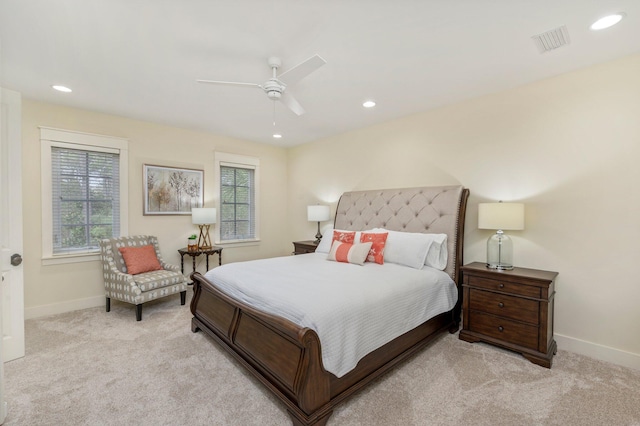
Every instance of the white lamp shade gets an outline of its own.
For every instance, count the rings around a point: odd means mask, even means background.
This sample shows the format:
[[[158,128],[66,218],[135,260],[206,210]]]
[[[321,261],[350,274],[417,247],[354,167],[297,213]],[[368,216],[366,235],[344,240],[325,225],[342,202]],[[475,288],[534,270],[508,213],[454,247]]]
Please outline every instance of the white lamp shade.
[[[308,221],[319,222],[326,221],[330,219],[330,207],[322,205],[315,205],[311,206],[308,206],[307,210],[308,214]]]
[[[192,223],[197,225],[212,224],[216,223],[216,208],[192,208]]]
[[[480,203],[478,214],[478,229],[505,230],[524,230],[524,204],[520,203],[501,203]]]

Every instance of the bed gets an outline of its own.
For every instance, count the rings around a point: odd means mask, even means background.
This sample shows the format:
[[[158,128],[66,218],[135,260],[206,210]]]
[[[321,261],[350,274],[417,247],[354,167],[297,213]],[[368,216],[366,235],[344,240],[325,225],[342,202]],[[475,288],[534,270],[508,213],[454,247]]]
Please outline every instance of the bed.
[[[197,272],[193,274],[194,292],[191,304],[193,333],[201,330],[208,334],[284,403],[294,425],[325,425],[334,408],[375,379],[422,349],[442,333],[458,331],[462,296],[460,270],[462,259],[465,209],[469,191],[461,186],[440,186],[434,187],[357,191],[344,193],[337,204],[334,229],[361,231],[377,228],[410,233],[446,234],[447,257],[444,272],[456,283],[458,298],[451,310],[441,313],[411,329],[371,352],[358,361],[356,366],[344,374],[337,375],[325,370],[320,336],[313,328],[302,326],[282,316],[268,313],[222,291],[218,286]]]

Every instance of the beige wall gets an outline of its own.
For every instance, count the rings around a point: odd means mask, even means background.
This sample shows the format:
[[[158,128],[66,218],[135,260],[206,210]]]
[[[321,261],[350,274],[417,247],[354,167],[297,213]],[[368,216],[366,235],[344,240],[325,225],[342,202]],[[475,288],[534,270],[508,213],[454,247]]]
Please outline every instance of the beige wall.
[[[514,262],[519,266],[558,271],[555,317],[555,329],[559,347],[640,368],[640,279],[635,273],[635,262],[640,261],[640,167],[640,54],[564,75],[511,90],[411,116],[297,147],[289,151],[289,205],[293,239],[307,239],[315,233],[314,226],[305,221],[305,205],[329,201],[335,212],[335,203],[342,192],[349,190],[448,184],[462,184],[471,191],[466,221],[465,262],[485,260],[485,242],[491,232],[477,229],[477,203],[487,201],[518,201],[526,203],[526,230],[509,232],[514,241]]]
[[[225,262],[289,254],[292,240],[311,239],[316,232],[315,225],[306,221],[306,205],[324,202],[334,206],[341,193],[348,190],[460,183],[471,190],[466,223],[465,262],[483,261],[489,231],[477,230],[477,204],[484,201],[515,200],[526,203],[526,230],[509,232],[514,241],[516,265],[558,271],[555,327],[558,346],[640,369],[640,281],[634,273],[634,263],[640,259],[638,215],[640,208],[638,157],[640,151],[640,54],[511,90],[392,121],[287,150],[239,140],[86,111],[23,100],[23,146],[25,301],[27,317],[97,305],[103,302],[102,281],[98,262],[50,266],[41,265],[40,143],[38,125],[129,138],[130,159],[129,232],[157,234],[163,251],[169,261],[178,262],[177,248],[184,246],[184,238],[195,230],[188,217],[142,216],[142,164],[147,163],[205,169],[205,203],[213,201],[213,150],[260,157],[261,164],[261,245],[252,247],[224,249]]]
[[[214,150],[260,158],[260,174],[262,194],[260,202],[261,244],[254,246],[239,248],[225,247],[222,259],[226,262],[283,255],[291,251],[285,228],[286,220],[281,207],[287,203],[286,193],[280,189],[287,186],[287,155],[285,149],[114,116],[37,102],[23,98],[22,130],[23,148],[24,273],[25,301],[25,317],[30,317],[104,304],[104,295],[100,262],[92,262],[42,266],[40,166],[40,134],[38,126],[44,126],[125,138],[129,140],[129,234],[150,234],[158,236],[163,256],[167,261],[179,264],[177,249],[186,246],[186,236],[197,232],[197,227],[191,224],[191,216],[143,216],[142,173],[143,164],[150,164],[204,169],[205,206],[214,206]],[[198,269],[204,273],[204,257],[200,256]],[[184,271],[191,271],[190,257],[189,262]],[[217,262],[217,256],[212,256],[209,262]]]

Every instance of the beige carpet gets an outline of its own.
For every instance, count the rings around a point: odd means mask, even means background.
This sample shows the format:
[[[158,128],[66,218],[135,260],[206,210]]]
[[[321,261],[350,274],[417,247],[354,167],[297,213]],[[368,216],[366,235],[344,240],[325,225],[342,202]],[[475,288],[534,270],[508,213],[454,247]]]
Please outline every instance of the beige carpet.
[[[189,293],[186,306],[180,306],[178,296],[153,302],[144,306],[142,322],[135,322],[134,307],[113,301],[111,313],[95,308],[26,321],[26,357],[5,364],[5,385],[9,412],[4,425],[291,425],[284,407],[204,334],[190,332]],[[418,355],[371,385],[334,411],[328,425],[640,425],[640,371],[623,368],[560,350],[551,370],[536,366],[518,355],[483,344],[471,344],[458,340],[456,335],[445,335]]]

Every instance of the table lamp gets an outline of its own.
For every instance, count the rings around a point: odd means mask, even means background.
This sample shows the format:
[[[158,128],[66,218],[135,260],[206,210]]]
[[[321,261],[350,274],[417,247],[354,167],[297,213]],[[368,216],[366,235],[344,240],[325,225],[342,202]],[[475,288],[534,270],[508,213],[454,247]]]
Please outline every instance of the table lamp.
[[[198,240],[198,248],[207,250],[212,248],[209,232],[210,225],[216,223],[216,208],[192,208],[192,223],[199,226],[200,232]]]
[[[330,207],[323,205],[314,205],[312,206],[308,206],[307,210],[308,214],[308,221],[317,222],[317,231],[315,243],[318,245],[322,237],[320,230],[320,222],[330,220]]]
[[[513,270],[513,255],[512,240],[502,231],[507,230],[524,230],[524,204],[520,203],[507,203],[499,202],[497,203],[479,203],[478,218],[478,228],[496,230],[498,231],[487,240],[487,262],[486,266],[491,269],[504,270]]]

